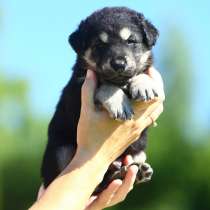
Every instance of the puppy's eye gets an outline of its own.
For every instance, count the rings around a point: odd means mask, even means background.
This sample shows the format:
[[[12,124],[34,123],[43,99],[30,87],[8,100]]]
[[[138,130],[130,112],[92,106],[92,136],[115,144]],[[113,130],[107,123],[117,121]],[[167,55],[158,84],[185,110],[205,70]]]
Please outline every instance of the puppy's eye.
[[[129,37],[127,41],[128,44],[137,44],[139,42],[133,37]]]
[[[99,39],[97,39],[94,44],[96,48],[97,47],[103,47],[106,43],[103,42]]]

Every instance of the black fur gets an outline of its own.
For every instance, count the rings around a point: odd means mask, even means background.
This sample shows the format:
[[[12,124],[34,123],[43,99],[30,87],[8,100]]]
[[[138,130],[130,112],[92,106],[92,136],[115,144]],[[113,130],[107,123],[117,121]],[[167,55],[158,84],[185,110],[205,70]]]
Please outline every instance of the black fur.
[[[92,43],[95,35],[102,31],[106,31],[109,33],[113,33],[113,29],[116,30],[126,26],[132,28],[143,35],[142,40],[146,49],[151,49],[155,43],[158,35],[157,29],[139,13],[124,7],[115,7],[113,8],[105,8],[94,13],[85,20],[81,22],[78,29],[70,35],[69,40],[70,44],[77,53],[78,57],[75,65],[73,68],[73,74],[70,80],[64,89],[56,108],[56,111],[50,123],[48,133],[48,142],[44,156],[41,171],[45,187],[47,187],[72,159],[75,153],[77,147],[76,138],[77,140],[76,131],[80,114],[81,100],[81,87],[83,83],[83,78],[85,78],[86,73],[86,69],[90,67],[90,66],[83,58],[85,52]],[[110,181],[112,176],[113,172],[120,169],[122,163],[121,159],[127,154],[135,155],[139,153],[139,151],[144,150],[146,146],[146,132],[144,131],[138,141],[134,143],[111,165],[102,182],[95,192],[97,193],[104,189]],[[150,57],[145,69],[152,65],[152,58]]]

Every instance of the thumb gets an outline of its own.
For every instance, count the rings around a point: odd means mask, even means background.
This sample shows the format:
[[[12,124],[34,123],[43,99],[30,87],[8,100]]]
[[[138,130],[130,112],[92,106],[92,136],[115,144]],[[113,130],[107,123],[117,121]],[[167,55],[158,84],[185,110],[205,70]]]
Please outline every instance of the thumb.
[[[85,80],[82,86],[82,94],[81,92],[82,105],[86,105],[92,107],[94,106],[94,93],[97,85],[97,81],[96,76],[94,72],[90,70],[87,70],[87,72]]]

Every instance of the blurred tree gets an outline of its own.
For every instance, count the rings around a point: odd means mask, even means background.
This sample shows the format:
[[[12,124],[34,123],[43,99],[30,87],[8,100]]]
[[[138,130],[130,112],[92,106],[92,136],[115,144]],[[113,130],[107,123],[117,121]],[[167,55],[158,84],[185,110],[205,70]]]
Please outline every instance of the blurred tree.
[[[0,210],[7,210],[16,209],[18,210],[27,209],[35,199],[37,189],[40,184],[40,163],[42,156],[42,150],[43,150],[46,138],[47,120],[34,114],[29,103],[28,92],[29,88],[27,83],[24,79],[8,78],[0,68]],[[2,24],[2,11],[0,7],[0,27]]]
[[[1,204],[0,209],[4,210],[19,209],[26,209],[32,202],[35,198],[35,193],[40,183],[39,175],[40,161],[44,140],[46,137],[46,121],[40,118],[35,117],[30,109],[28,97],[28,86],[25,80],[19,79],[8,79],[1,71],[0,78],[0,140],[1,144],[0,149],[0,196]]]

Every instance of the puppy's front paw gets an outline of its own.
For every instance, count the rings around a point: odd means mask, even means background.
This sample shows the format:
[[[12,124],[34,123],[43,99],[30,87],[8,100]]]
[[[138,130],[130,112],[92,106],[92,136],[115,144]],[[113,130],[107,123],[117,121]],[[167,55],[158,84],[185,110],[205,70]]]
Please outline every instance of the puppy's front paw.
[[[129,100],[125,94],[121,95],[119,92],[118,94],[114,95],[111,97],[103,104],[106,109],[107,109],[111,117],[115,119],[116,120],[125,121],[123,120],[128,120],[132,119],[134,113],[130,104]]]
[[[100,87],[95,96],[96,100],[97,101],[108,111],[111,117],[117,120],[123,121],[132,119],[133,115],[134,114],[129,100],[122,90],[120,88],[113,86],[108,85],[104,85]]]
[[[132,99],[139,101],[145,101],[155,99],[153,98],[158,97],[159,93],[159,89],[154,82],[148,75],[144,74],[141,74],[131,79],[130,85],[129,92]]]

